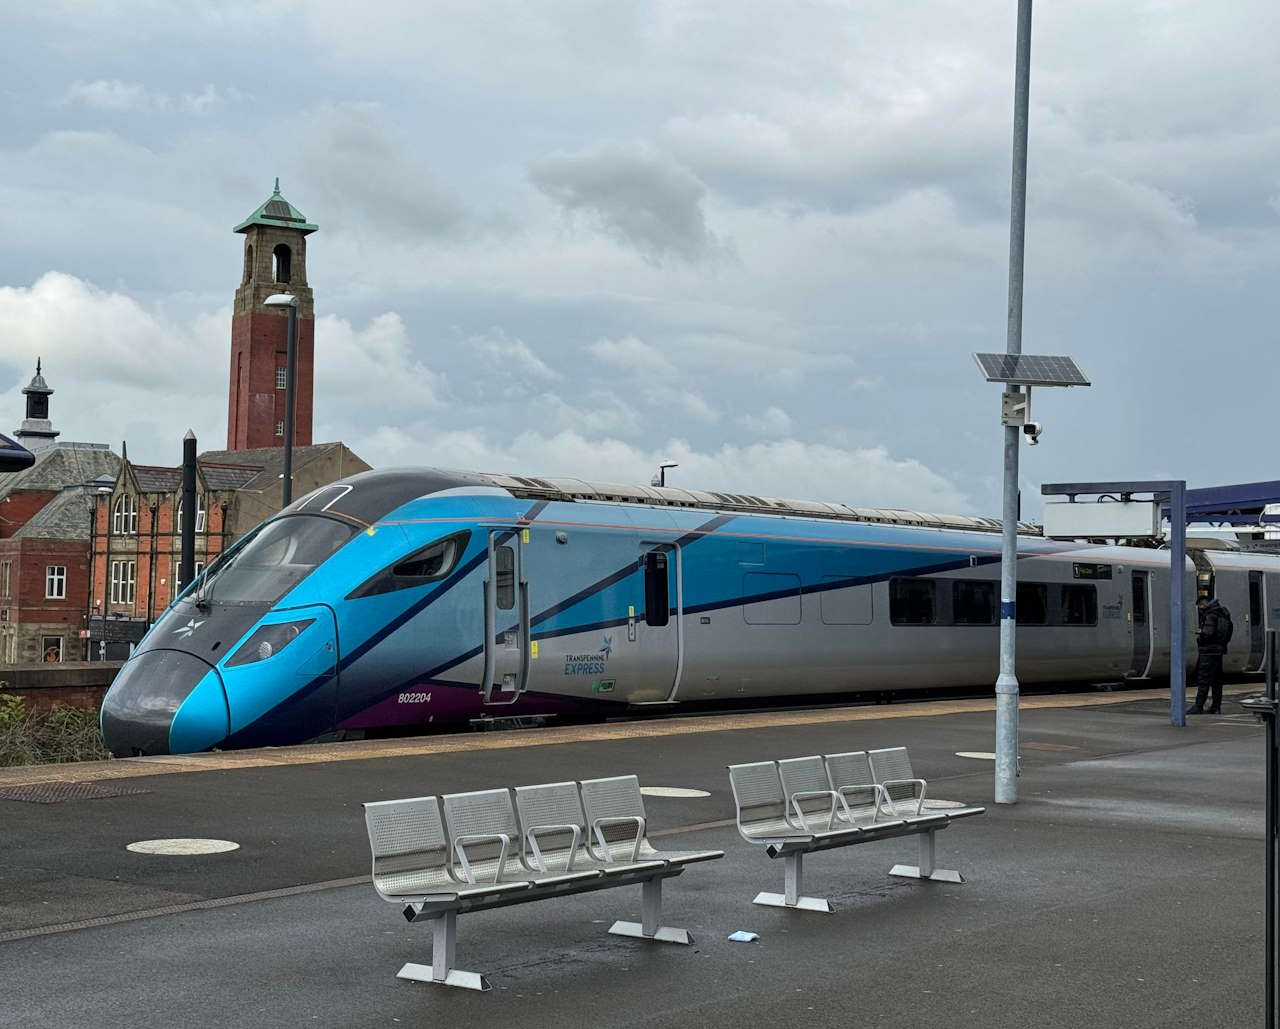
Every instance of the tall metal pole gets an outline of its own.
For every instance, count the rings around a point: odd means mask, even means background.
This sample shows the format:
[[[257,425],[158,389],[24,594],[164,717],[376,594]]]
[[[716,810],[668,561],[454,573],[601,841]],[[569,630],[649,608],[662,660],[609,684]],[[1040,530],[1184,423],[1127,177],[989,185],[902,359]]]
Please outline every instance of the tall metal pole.
[[[297,298],[286,310],[288,318],[286,364],[286,388],[285,403],[282,507],[288,507],[292,501],[292,465],[295,428],[295,391],[297,335]]]
[[[197,440],[190,428],[183,437],[182,488],[181,504],[182,518],[180,538],[180,556],[179,589],[184,589],[194,580],[194,548],[197,507],[196,492],[196,462]]]
[[[995,803],[1011,804],[1017,801],[1018,709],[1019,687],[1015,672],[1016,644],[1016,562],[1017,558],[1019,427],[1006,425],[1004,430],[1004,462],[1000,640],[1000,670],[996,685],[996,724]],[[1032,0],[1019,0],[1017,27],[1008,299],[1007,354],[1021,354],[1030,56]]]
[[[1186,727],[1186,686],[1185,626],[1186,622],[1185,586],[1186,546],[1186,496],[1185,481],[1173,483],[1170,493],[1170,539],[1171,561],[1170,596],[1170,716],[1173,727]]]
[[[1276,956],[1277,854],[1277,771],[1276,731],[1277,631],[1269,628],[1266,633],[1266,695],[1270,716],[1266,718],[1266,742],[1267,758],[1265,804],[1266,847],[1265,926],[1265,961],[1264,1013],[1266,1029],[1276,1029],[1276,1007],[1275,1003],[1277,960]]]

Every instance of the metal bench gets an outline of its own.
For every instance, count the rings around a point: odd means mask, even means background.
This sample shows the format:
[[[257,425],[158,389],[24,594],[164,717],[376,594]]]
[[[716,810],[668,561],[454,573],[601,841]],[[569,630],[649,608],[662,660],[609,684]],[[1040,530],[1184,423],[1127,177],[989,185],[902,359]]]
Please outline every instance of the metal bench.
[[[918,866],[895,865],[890,874],[962,883],[960,873],[934,868],[934,838],[937,831],[947,828],[953,819],[982,813],[985,809],[938,802],[927,808],[924,798],[927,784],[913,776],[904,748],[889,750],[806,757],[735,765],[729,767],[738,831],[747,842],[764,846],[770,858],[784,858],[784,893],[760,892],[753,901],[758,904],[824,912],[833,910],[828,899],[803,896],[803,860],[806,853],[906,835],[920,835],[920,862]]]
[[[506,788],[444,796],[442,809],[436,796],[364,804],[373,861],[373,884],[379,896],[401,906],[408,922],[428,921],[432,928],[432,964],[406,963],[397,974],[399,978],[483,990],[490,988],[483,975],[454,968],[457,914],[634,884],[642,886],[642,922],[616,922],[609,932],[666,942],[690,943],[688,931],[661,926],[661,882],[682,873],[686,864],[723,856],[723,852],[661,852],[650,845],[638,781],[634,777],[517,787],[515,804]],[[582,802],[588,795],[598,811],[589,823]]]

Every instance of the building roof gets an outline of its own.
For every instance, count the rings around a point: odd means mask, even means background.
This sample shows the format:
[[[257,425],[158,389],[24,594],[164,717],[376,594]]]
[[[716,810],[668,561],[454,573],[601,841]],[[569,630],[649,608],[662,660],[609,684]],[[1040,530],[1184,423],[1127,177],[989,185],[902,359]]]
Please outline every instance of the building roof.
[[[298,230],[305,235],[318,230],[318,225],[307,222],[305,216],[281,196],[278,176],[272,195],[265,201],[246,219],[234,228],[235,233],[246,232],[253,224]]]
[[[47,383],[42,374],[41,360],[38,357],[36,372],[29,384],[20,391],[25,395],[28,394],[38,394],[51,395],[54,391]]]
[[[13,534],[13,539],[45,539],[86,540],[90,537],[90,515],[96,488],[84,485],[74,485],[65,488]]]
[[[85,484],[104,474],[114,479],[119,470],[120,459],[106,444],[59,442],[37,452],[35,463],[28,469],[0,477],[0,498],[25,490],[60,490],[67,486]]]
[[[247,470],[253,473],[239,482],[232,488],[263,491],[283,475],[283,446],[233,451],[210,451],[199,455],[198,459],[208,483],[208,476],[215,467],[228,472],[235,469],[242,473]],[[293,447],[293,467],[295,472],[314,459],[343,447],[341,441]]]
[[[180,467],[176,468],[131,464],[131,469],[139,490],[143,492],[169,492],[181,489],[182,481],[182,472]]]

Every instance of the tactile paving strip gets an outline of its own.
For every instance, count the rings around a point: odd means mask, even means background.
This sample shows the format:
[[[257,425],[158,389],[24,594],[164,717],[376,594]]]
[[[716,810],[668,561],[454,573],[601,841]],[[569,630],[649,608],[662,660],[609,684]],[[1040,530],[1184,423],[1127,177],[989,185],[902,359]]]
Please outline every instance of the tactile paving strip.
[[[14,787],[0,788],[0,800],[47,804],[99,799],[149,793],[148,789],[108,782],[102,783],[78,782],[50,782]]]

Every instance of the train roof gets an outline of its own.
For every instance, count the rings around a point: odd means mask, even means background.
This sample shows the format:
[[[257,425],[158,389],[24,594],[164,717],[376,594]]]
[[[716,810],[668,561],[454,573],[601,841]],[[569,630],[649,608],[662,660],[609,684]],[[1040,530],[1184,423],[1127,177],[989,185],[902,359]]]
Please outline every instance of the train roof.
[[[451,489],[482,487],[501,489],[515,497],[562,502],[600,502],[828,519],[855,522],[996,533],[1001,531],[1000,519],[899,509],[857,507],[840,503],[793,500],[734,493],[592,481],[573,478],[547,478],[497,473],[479,473],[426,468],[400,468],[363,472],[312,492],[293,504],[290,511],[326,509],[371,523],[407,501]],[[1042,536],[1041,526],[1020,521],[1019,532],[1024,535]]]

